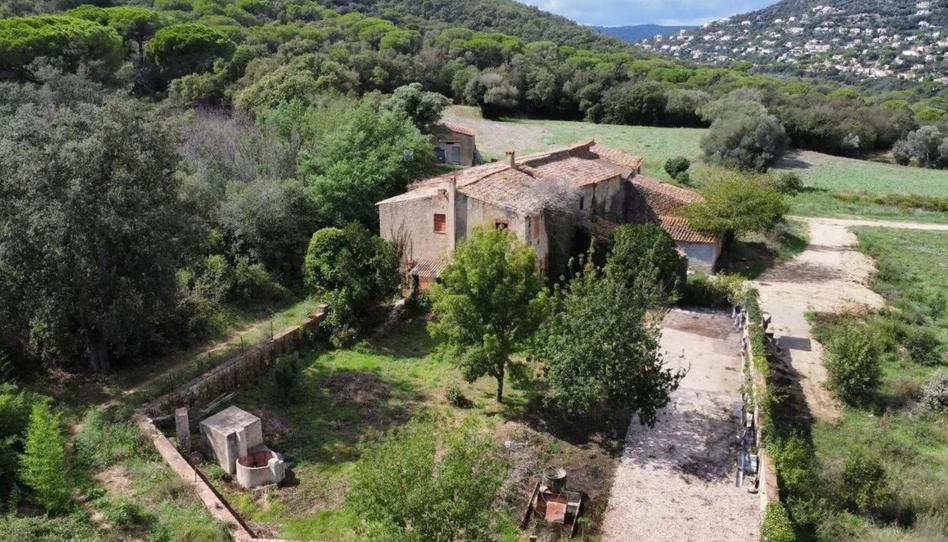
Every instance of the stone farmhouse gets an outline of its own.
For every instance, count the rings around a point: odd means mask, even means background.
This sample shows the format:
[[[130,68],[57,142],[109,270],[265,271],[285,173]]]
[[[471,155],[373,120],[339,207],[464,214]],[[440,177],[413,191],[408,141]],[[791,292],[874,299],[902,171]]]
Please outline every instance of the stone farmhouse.
[[[475,141],[475,133],[472,129],[453,123],[442,123],[434,126],[433,131],[436,141],[435,152],[437,163],[465,166],[473,166],[477,159],[477,153]]]
[[[640,175],[641,158],[588,141],[563,148],[518,158],[510,151],[504,161],[485,164],[417,182],[406,193],[378,202],[381,236],[400,247],[405,271],[411,275],[416,286],[424,288],[437,279],[449,260],[458,240],[463,239],[477,226],[485,224],[507,229],[536,250],[539,265],[548,271],[553,252],[572,254],[576,230],[588,232],[589,236],[606,237],[618,224],[651,222],[660,225],[671,234],[681,253],[688,257],[689,271],[712,272],[721,249],[721,239],[695,231],[683,215],[684,206],[701,199],[697,193]]]

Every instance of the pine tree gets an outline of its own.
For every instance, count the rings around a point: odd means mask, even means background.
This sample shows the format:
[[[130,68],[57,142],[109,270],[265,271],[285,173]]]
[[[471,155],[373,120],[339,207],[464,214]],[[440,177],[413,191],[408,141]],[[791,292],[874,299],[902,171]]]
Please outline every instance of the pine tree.
[[[25,452],[20,458],[21,466],[20,476],[23,483],[32,490],[36,502],[42,505],[50,512],[62,511],[68,508],[70,501],[70,489],[67,474],[65,437],[61,429],[59,416],[51,411],[46,402],[39,402],[33,405],[27,432]]]

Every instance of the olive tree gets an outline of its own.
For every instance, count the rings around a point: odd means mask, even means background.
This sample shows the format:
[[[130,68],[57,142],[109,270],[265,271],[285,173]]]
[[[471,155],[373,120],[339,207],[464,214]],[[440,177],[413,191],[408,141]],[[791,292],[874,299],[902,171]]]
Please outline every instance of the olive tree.
[[[548,312],[549,302],[541,273],[537,272],[535,252],[507,230],[483,226],[474,229],[471,235],[456,248],[452,263],[442,272],[441,283],[432,287],[433,310],[436,318],[428,325],[432,335],[442,341],[439,350],[446,357],[457,361],[469,382],[488,374],[497,381],[496,400],[502,403],[504,382],[511,356],[536,330]]]
[[[433,125],[440,119],[444,108],[451,104],[450,100],[440,93],[424,91],[420,83],[415,82],[395,89],[394,94],[382,104],[381,109],[387,111],[400,112],[410,119],[422,133],[430,133]]]

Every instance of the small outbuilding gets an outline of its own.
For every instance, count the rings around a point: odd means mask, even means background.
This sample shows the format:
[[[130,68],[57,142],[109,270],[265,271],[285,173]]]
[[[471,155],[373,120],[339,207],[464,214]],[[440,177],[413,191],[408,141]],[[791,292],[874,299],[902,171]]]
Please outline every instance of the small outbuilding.
[[[260,418],[235,406],[231,406],[207,418],[200,423],[200,434],[205,455],[215,458],[225,472],[235,476],[239,484],[248,489],[253,487],[280,482],[285,476],[285,463],[280,455],[268,449],[263,442],[262,422]]]
[[[432,129],[437,142],[435,151],[437,163],[464,166],[471,166],[475,164],[476,158],[475,132],[471,129],[457,124],[445,122],[437,125]]]

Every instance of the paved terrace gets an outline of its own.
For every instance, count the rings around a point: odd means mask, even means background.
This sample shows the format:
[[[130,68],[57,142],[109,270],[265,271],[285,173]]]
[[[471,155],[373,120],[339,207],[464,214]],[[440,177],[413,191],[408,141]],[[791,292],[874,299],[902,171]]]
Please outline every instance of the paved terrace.
[[[677,311],[670,312],[663,324],[662,348],[668,365],[691,368],[669,405],[660,413],[656,428],[650,429],[632,420],[620,464],[617,468],[603,527],[603,541],[700,542],[759,540],[760,497],[735,486],[737,439],[741,427],[732,412],[740,400],[741,375],[740,334],[734,329],[728,314]]]

